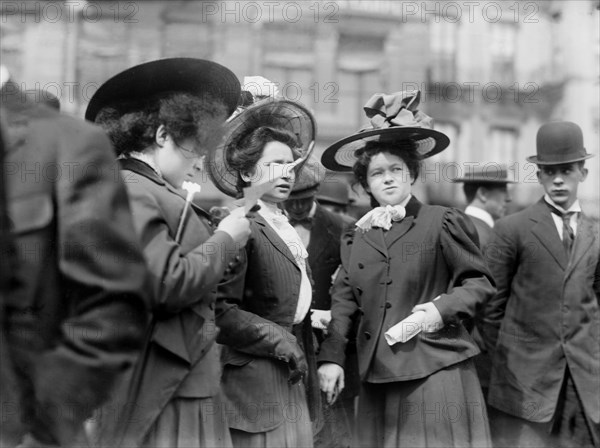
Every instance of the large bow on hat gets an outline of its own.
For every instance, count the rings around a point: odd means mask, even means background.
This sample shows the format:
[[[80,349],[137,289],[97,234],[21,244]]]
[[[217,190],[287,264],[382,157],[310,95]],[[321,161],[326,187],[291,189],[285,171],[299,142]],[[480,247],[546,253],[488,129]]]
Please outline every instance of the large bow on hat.
[[[409,91],[399,92],[392,94],[376,94],[372,96],[363,108],[372,125],[372,129],[381,129],[396,126],[433,128],[433,119],[417,109],[420,103],[420,91]]]
[[[371,126],[338,141],[333,144],[324,151],[321,161],[324,166],[335,171],[350,171],[356,160],[356,151],[364,147],[367,142],[374,141],[386,142],[393,146],[402,141],[412,141],[415,145],[416,150],[423,159],[443,151],[451,143],[446,135],[437,131],[433,130],[433,119],[418,109],[420,102],[420,91],[413,90],[386,94],[379,93],[372,96],[364,107],[365,114],[369,118]]]

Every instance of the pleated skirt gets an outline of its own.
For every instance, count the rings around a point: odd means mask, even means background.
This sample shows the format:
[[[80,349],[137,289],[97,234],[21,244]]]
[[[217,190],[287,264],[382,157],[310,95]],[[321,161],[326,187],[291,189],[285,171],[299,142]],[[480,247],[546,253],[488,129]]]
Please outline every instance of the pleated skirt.
[[[278,380],[271,382],[269,386],[270,392],[281,398],[272,402],[278,402],[283,410],[283,419],[281,424],[272,430],[261,432],[249,432],[233,428],[230,429],[233,446],[237,448],[313,448],[313,431],[307,404],[305,386],[301,383],[293,385],[288,384],[286,376],[281,376]]]
[[[455,447],[491,448],[491,440],[486,407],[474,365],[470,359],[437,372],[424,379],[380,384],[362,383],[359,400],[357,430],[360,447],[438,447],[442,448]]]
[[[224,399],[222,393],[214,397],[202,398],[175,397],[170,400],[145,438],[141,446],[147,448],[232,448],[232,443],[227,423],[223,418],[222,413],[217,411],[224,407]]]

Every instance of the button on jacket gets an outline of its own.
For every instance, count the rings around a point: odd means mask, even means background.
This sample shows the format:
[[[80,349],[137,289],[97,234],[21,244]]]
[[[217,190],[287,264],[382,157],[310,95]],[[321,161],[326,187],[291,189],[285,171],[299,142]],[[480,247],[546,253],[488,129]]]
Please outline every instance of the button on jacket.
[[[345,345],[354,318],[360,318],[357,340],[360,377],[364,381],[380,383],[424,378],[439,370],[474,356],[479,350],[460,320],[474,315],[477,308],[494,293],[494,287],[483,257],[477,246],[474,226],[465,215],[456,210],[443,207],[423,205],[413,196],[406,206],[407,216],[386,232],[379,228],[374,228],[364,233],[357,231],[347,234],[342,241],[343,271],[335,286],[332,301],[332,321],[329,328],[330,335],[321,346],[318,362],[333,362],[343,366]],[[421,333],[409,341],[389,346],[384,337],[385,332],[408,316],[415,305],[433,301],[437,296],[441,297],[434,302],[444,320],[444,328],[432,333]]]

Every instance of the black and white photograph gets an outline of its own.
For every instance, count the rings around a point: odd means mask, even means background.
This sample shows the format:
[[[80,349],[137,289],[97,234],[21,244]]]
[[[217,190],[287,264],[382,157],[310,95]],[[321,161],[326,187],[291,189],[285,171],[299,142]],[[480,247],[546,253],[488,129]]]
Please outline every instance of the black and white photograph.
[[[600,448],[600,0],[123,0],[0,0],[0,448]]]

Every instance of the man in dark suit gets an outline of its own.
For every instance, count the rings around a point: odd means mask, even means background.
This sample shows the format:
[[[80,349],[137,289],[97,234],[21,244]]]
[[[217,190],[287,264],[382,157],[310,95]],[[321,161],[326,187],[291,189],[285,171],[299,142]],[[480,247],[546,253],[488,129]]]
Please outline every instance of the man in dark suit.
[[[481,168],[476,168],[467,172],[464,177],[455,179],[452,181],[463,183],[463,188],[468,204],[464,213],[470,217],[477,230],[480,243],[480,247],[484,250],[492,235],[492,231],[495,221],[505,216],[507,204],[511,201],[511,196],[507,187],[509,183],[515,183],[508,179],[506,167],[494,166],[485,166]]]
[[[290,221],[300,236],[308,252],[308,260],[313,280],[313,299],[312,303],[314,332],[319,345],[324,338],[319,310],[331,310],[330,288],[336,271],[341,263],[340,256],[340,246],[341,236],[347,229],[352,227],[354,223],[349,217],[329,211],[315,200],[322,185],[335,183],[330,179],[326,182],[322,182],[325,169],[315,162],[309,162],[301,172],[288,199],[284,205]],[[355,355],[348,357],[346,376],[347,387],[333,406],[326,405],[326,400],[322,400],[324,415],[324,426],[315,436],[315,447],[351,447],[354,418],[354,399],[358,392],[358,379],[355,350],[349,350]]]
[[[545,192],[544,197],[526,209],[497,221],[487,252],[487,260],[497,285],[497,294],[488,302],[485,312],[485,337],[494,356],[487,403],[499,411],[491,426],[494,439],[499,446],[589,446],[598,446],[600,439],[600,309],[593,290],[594,276],[598,262],[599,244],[597,226],[582,212],[577,196],[578,185],[588,176],[583,160],[593,156],[585,151],[581,128],[572,122],[552,122],[542,126],[537,133],[537,155],[528,157],[528,161],[538,165],[538,179]]]
[[[2,360],[2,369],[8,361],[13,364],[15,381],[14,399],[2,395],[3,425],[3,442],[13,446],[21,439],[21,446],[73,446],[83,432],[83,423],[107,397],[116,377],[133,362],[142,339],[146,320],[146,309],[143,288],[146,277],[145,264],[134,232],[124,185],[114,166],[114,153],[103,130],[64,115],[23,95],[15,83],[6,79],[0,91],[0,108],[5,122],[7,153],[3,167],[6,175],[9,214],[16,250],[16,279],[3,303],[6,338],[1,341],[7,357]]]
[[[471,219],[477,231],[481,250],[484,254],[492,235],[495,222],[506,214],[506,207],[511,200],[511,196],[508,190],[508,184],[513,183],[508,177],[506,168],[499,165],[486,165],[468,171],[464,177],[452,180],[456,183],[463,183],[463,189],[468,204],[464,213]],[[487,351],[482,334],[482,308],[476,315],[475,319],[468,326],[472,328],[472,336],[482,352],[473,359],[475,364],[484,395],[486,397],[488,388],[491,369],[491,358]]]
[[[353,224],[355,220],[348,215],[348,208],[353,202],[349,196],[349,187],[346,182],[340,181],[334,181],[333,179],[329,181],[321,183],[316,194],[316,199],[319,205],[320,205],[325,209],[348,219],[349,222]]]

